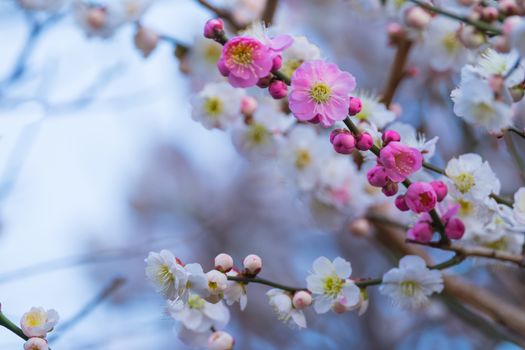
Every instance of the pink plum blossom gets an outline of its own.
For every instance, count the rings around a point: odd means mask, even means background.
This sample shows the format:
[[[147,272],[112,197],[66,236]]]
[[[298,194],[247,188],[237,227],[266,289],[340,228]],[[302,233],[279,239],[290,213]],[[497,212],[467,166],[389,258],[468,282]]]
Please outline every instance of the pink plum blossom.
[[[405,145],[399,142],[390,142],[388,145],[381,149],[380,154],[380,160],[386,171],[388,177],[395,182],[402,182],[412,174],[421,168],[423,160],[422,154],[416,149]]]
[[[421,182],[417,182],[410,185],[405,196],[405,201],[408,207],[413,211],[417,213],[427,212],[433,209],[437,202],[437,197],[436,193],[433,188],[429,183]]]
[[[321,124],[326,127],[333,125],[335,121],[344,120],[348,113],[349,103],[349,95],[354,89],[356,85],[355,78],[349,73],[341,71],[336,65],[320,60],[314,60],[303,63],[294,73],[291,78],[291,91],[289,95],[289,107],[296,118],[301,121],[309,121],[318,119]]]
[[[217,64],[221,74],[227,76],[231,86],[244,88],[254,86],[260,78],[264,78],[270,74],[272,68],[274,55],[272,49],[255,38],[239,36],[229,40],[224,46],[219,60]]]

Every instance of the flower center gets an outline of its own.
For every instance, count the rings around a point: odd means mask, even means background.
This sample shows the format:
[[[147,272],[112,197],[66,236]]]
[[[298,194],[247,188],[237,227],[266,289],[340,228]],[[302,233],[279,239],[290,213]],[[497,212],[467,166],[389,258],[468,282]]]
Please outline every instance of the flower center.
[[[234,63],[237,65],[247,66],[252,64],[253,60],[253,48],[251,44],[245,43],[239,43],[231,48],[229,54]]]
[[[456,52],[460,47],[460,45],[456,37],[455,33],[451,32],[453,33],[446,34],[442,39],[442,44],[445,49],[447,53],[452,54]]]
[[[205,302],[200,296],[196,295],[191,295],[188,299],[187,304],[190,309],[195,309],[199,310],[204,308],[205,304]]]
[[[216,64],[220,57],[222,51],[220,45],[219,45],[214,42],[210,42],[206,47],[204,51],[204,55],[205,61],[211,64]]]
[[[175,279],[170,269],[167,265],[160,265],[157,271],[157,280],[158,280],[160,284],[169,284],[173,283]]]
[[[464,194],[470,191],[470,190],[475,184],[475,180],[473,175],[469,173],[462,173],[457,176],[454,179],[455,184],[457,188],[460,192]]]
[[[415,161],[413,157],[412,158],[410,154],[403,153],[399,153],[399,154],[394,155],[394,157],[396,168],[401,174],[409,174],[411,173],[414,166]]]
[[[507,246],[507,241],[505,236],[503,236],[503,237],[499,239],[489,243],[482,243],[482,245],[493,250],[496,250],[503,251],[507,250],[508,244]]]
[[[337,276],[338,275],[334,275],[327,277],[324,281],[324,294],[329,295],[327,296],[335,297],[339,295],[345,283],[345,281]]]
[[[371,114],[371,113],[370,109],[368,105],[365,101],[361,100],[362,102],[362,107],[361,111],[357,114],[355,116],[357,119],[362,120],[367,120],[370,118]]]
[[[295,166],[300,170],[304,169],[311,164],[312,161],[311,156],[309,151],[305,149],[301,149],[296,152]]]
[[[281,67],[282,72],[288,76],[292,76],[292,75],[295,71],[304,61],[299,59],[289,59],[284,62],[282,68]]]
[[[490,119],[491,115],[494,111],[492,107],[488,104],[484,102],[480,102],[482,103],[478,103],[475,107],[475,112],[474,114],[480,122],[486,121]]]
[[[252,124],[250,127],[248,134],[248,138],[251,142],[253,144],[262,144],[266,141],[268,133],[268,131],[265,126],[264,126],[260,124]]]
[[[323,82],[318,82],[314,84],[313,85],[310,90],[310,96],[315,103],[318,104],[323,104],[329,101],[331,96],[331,90],[329,86],[325,83]]]
[[[404,281],[400,283],[402,293],[406,296],[414,296],[419,289],[419,284],[413,281]]]
[[[27,316],[26,323],[29,327],[36,327],[40,326],[44,324],[44,321],[43,316],[42,318],[40,314],[30,314]]]
[[[432,197],[426,192],[421,194],[420,194],[419,198],[422,205],[426,207],[430,205],[432,202]]]
[[[223,104],[221,100],[219,98],[215,97],[210,97],[205,99],[204,104],[204,109],[207,114],[211,116],[216,116],[220,115],[223,111]]]
[[[459,214],[464,217],[470,215],[473,211],[474,207],[472,203],[470,201],[464,200],[459,200],[458,203],[460,205]]]

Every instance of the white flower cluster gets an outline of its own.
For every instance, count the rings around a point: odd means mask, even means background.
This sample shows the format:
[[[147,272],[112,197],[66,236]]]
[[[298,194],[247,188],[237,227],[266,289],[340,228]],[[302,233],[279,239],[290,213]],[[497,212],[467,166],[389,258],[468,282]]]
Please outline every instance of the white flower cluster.
[[[234,340],[232,336],[222,330],[229,322],[229,312],[222,300],[229,305],[239,301],[243,311],[247,304],[246,287],[249,283],[260,283],[275,287],[267,292],[269,304],[280,321],[293,327],[302,328],[308,327],[303,310],[312,305],[317,314],[323,314],[331,310],[337,314],[355,310],[361,315],[366,312],[369,302],[366,285],[358,286],[359,282],[351,279],[352,269],[350,262],[338,257],[331,261],[325,257],[320,257],[314,261],[310,275],[306,278],[307,288],[303,289],[283,286],[269,281],[256,278],[262,267],[262,260],[256,255],[249,255],[244,259],[242,272],[235,268],[232,257],[226,254],[219,254],[215,259],[215,268],[205,274],[199,264],[190,264],[184,265],[167,250],[163,250],[159,253],[151,252],[146,260],[146,275],[155,287],[167,300],[167,309],[170,316],[181,324],[178,333],[180,339],[189,346],[214,350],[229,350],[233,348]],[[443,291],[443,281],[440,271],[427,268],[423,259],[417,256],[406,256],[400,262],[399,268],[395,268],[389,271],[379,280],[369,280],[369,285],[381,284],[380,289],[381,293],[390,297],[394,303],[409,309],[423,307],[428,301],[428,296]]]
[[[519,212],[519,199],[515,205],[515,217],[508,206],[498,204],[492,196],[500,193],[500,182],[487,161],[483,161],[478,154],[464,154],[449,161],[445,170],[446,176],[445,180],[449,185],[449,195],[447,200],[449,206],[458,206],[458,216],[465,222],[466,232],[461,241],[466,243],[520,254],[525,237],[520,231]],[[516,199],[520,197],[517,192]]]
[[[525,71],[521,64],[514,67],[519,57],[514,51],[508,54],[502,54],[488,48],[481,54],[473,65],[467,65],[462,68],[460,86],[451,92],[451,96],[454,103],[454,113],[468,123],[484,128],[490,133],[499,133],[512,125],[513,117],[512,105],[513,101],[510,89],[522,82],[525,77]]]

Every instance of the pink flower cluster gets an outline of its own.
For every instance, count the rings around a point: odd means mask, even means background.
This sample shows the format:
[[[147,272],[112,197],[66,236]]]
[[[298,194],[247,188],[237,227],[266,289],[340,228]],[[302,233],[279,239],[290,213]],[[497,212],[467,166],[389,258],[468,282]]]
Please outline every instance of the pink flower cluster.
[[[401,143],[399,134],[394,131],[386,131],[382,137],[384,146],[381,150],[378,158],[377,165],[368,171],[367,178],[370,184],[375,187],[381,187],[384,194],[388,196],[394,196],[398,191],[398,183],[404,181],[412,174],[419,170],[422,166],[423,158],[421,154],[417,149],[409,147]]]
[[[424,243],[427,243],[431,241],[434,233],[433,221],[429,213],[425,211],[419,218],[415,225],[407,231],[407,238]],[[455,205],[446,211],[440,218],[445,228],[444,232],[447,238],[455,240],[461,239],[465,232],[465,226],[461,219],[455,217],[459,209],[459,205]]]

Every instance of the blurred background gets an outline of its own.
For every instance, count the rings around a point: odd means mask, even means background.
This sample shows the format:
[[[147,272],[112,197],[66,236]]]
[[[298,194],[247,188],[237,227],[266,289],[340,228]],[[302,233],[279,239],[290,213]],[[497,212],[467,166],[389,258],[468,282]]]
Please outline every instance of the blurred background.
[[[164,300],[151,289],[144,278],[144,259],[151,250],[169,249],[184,261],[200,263],[210,270],[213,256],[228,251],[238,261],[251,252],[264,257],[264,276],[287,284],[302,285],[313,260],[320,255],[347,257],[361,276],[378,276],[393,263],[372,241],[351,234],[346,226],[336,232],[313,225],[304,207],[271,165],[248,162],[238,155],[226,133],[207,130],[190,118],[189,98],[203,83],[184,74],[170,42],[164,40],[146,60],[133,45],[134,23],[121,25],[105,38],[88,36],[68,10],[60,10],[52,14],[26,11],[16,0],[0,1],[0,301],[3,313],[16,322],[32,305],[59,310],[61,320],[51,341],[52,349],[186,349],[173,332],[175,322],[164,314]],[[248,307],[242,314],[234,304],[229,331],[235,335],[239,349],[516,349],[505,333],[482,320],[470,321],[468,310],[452,313],[445,299],[418,313],[402,312],[372,291],[370,308],[364,316],[307,313],[309,329],[299,331],[279,323],[268,305],[264,286],[250,285]],[[323,54],[354,74],[362,87],[378,91],[383,84],[394,52],[386,45],[385,20],[365,15],[341,0],[292,0],[279,4],[278,23],[295,34],[303,34],[323,49]],[[403,87],[397,100],[404,108],[403,119],[433,136],[448,135],[447,142],[438,144],[436,164],[458,153],[477,149],[487,157],[503,182],[504,192],[516,187],[520,180],[509,155],[501,150],[501,144],[477,146],[478,135],[452,116],[448,94],[458,79],[454,72],[422,74]],[[141,22],[191,48],[204,22],[213,15],[195,1],[185,0],[158,0],[149,7]],[[491,272],[465,263],[455,271],[488,286]],[[0,330],[0,349],[22,349],[20,339],[5,330]],[[418,50],[410,60],[423,71],[427,70],[424,50]],[[523,286],[513,292],[499,291],[523,305]],[[71,328],[60,328],[71,319],[78,319]]]

